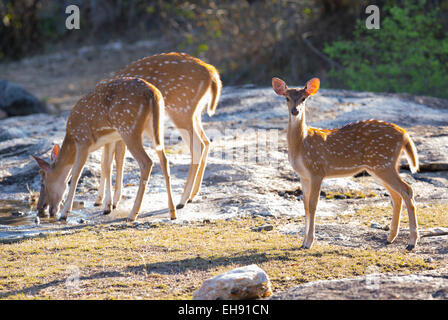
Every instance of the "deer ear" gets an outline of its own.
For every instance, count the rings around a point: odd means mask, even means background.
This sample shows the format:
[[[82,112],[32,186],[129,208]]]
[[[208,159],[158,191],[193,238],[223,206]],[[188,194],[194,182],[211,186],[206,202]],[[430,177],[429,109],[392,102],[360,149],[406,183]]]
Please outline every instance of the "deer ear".
[[[309,80],[306,85],[305,88],[306,92],[310,95],[313,95],[317,93],[319,89],[320,84],[320,80],[318,78],[314,78],[310,80]]]
[[[274,77],[272,80],[272,84],[274,91],[279,95],[284,96],[286,95],[287,87],[286,83],[282,80],[278,78]]]
[[[47,163],[47,162],[40,158],[33,155],[32,157],[35,159],[38,165],[42,170],[47,171],[50,169],[50,164]]]
[[[60,148],[58,144],[57,144],[55,145],[54,145],[51,155],[51,161],[52,163],[55,162],[59,154]]]

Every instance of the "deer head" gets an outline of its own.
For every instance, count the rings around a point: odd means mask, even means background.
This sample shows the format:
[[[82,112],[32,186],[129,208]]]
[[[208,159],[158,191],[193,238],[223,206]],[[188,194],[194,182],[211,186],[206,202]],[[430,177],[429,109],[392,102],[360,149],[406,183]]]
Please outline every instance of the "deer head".
[[[307,82],[304,88],[296,89],[289,89],[284,81],[278,78],[273,77],[272,81],[272,85],[274,90],[277,94],[286,98],[286,99],[290,114],[295,117],[304,112],[305,103],[308,97],[315,94],[319,90],[319,86],[320,82],[318,78],[313,78]]]
[[[49,205],[49,210],[50,216],[54,217],[57,214],[61,200],[65,190],[65,181],[59,179],[54,171],[54,165],[56,161],[59,154],[59,146],[55,145],[53,148],[50,159],[50,163],[47,162],[39,157],[33,156],[40,168],[39,172],[41,177],[41,187],[38,201],[37,206],[37,210],[39,215],[45,215],[45,210]]]

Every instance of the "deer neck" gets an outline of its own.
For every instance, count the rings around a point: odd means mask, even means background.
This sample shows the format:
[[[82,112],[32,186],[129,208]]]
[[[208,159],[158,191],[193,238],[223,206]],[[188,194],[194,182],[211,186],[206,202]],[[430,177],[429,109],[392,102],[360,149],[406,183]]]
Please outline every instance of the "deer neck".
[[[304,147],[303,140],[305,139],[307,132],[307,127],[305,119],[305,112],[303,111],[296,117],[290,114],[289,116],[289,120],[287,136],[288,148],[290,155],[294,157],[302,152]]]
[[[71,137],[66,135],[63,142],[59,155],[54,165],[52,170],[54,175],[58,181],[65,180],[63,181],[68,182],[69,173],[73,165],[75,159],[76,151],[76,147],[74,141]]]

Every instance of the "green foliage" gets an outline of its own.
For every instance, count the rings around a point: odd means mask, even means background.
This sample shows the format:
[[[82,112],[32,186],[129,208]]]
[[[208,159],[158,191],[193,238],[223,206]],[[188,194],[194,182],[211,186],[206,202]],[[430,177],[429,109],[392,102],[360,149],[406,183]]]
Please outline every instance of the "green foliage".
[[[223,81],[227,84],[248,83],[246,82],[268,85],[272,76],[276,74],[296,81],[308,69],[312,69],[312,64],[307,64],[300,35],[303,27],[307,23],[319,17],[319,8],[314,2],[309,0],[296,2],[287,0],[267,1],[232,0],[222,1],[194,0],[187,1],[175,0],[169,3],[161,3],[156,6],[158,15],[166,28],[163,34],[171,36],[178,50],[197,56],[218,67]]]
[[[354,90],[385,92],[404,92],[416,94],[423,94],[448,98],[448,33],[444,30],[439,9],[425,10],[425,0],[415,4],[407,3],[405,7],[392,6],[384,8],[381,13],[381,26],[379,30],[366,28],[363,21],[358,21],[352,40],[340,40],[325,46],[324,52],[341,64],[342,68],[331,70],[329,75],[332,80]]]

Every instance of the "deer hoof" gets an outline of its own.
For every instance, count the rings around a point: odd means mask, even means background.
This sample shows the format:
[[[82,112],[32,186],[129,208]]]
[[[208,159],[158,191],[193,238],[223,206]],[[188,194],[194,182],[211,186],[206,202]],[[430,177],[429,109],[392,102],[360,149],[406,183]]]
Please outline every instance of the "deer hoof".
[[[107,215],[111,213],[111,210],[109,209],[107,210],[103,210],[103,215]]]
[[[176,207],[176,209],[180,209],[184,208],[185,205],[183,204],[178,204]]]
[[[126,219],[126,222],[131,223],[136,221],[137,217],[138,216],[132,217],[128,216]]]
[[[406,248],[407,251],[412,251],[415,247],[415,245],[409,244]]]
[[[94,205],[95,207],[100,206],[103,204],[100,202],[95,202]]]

